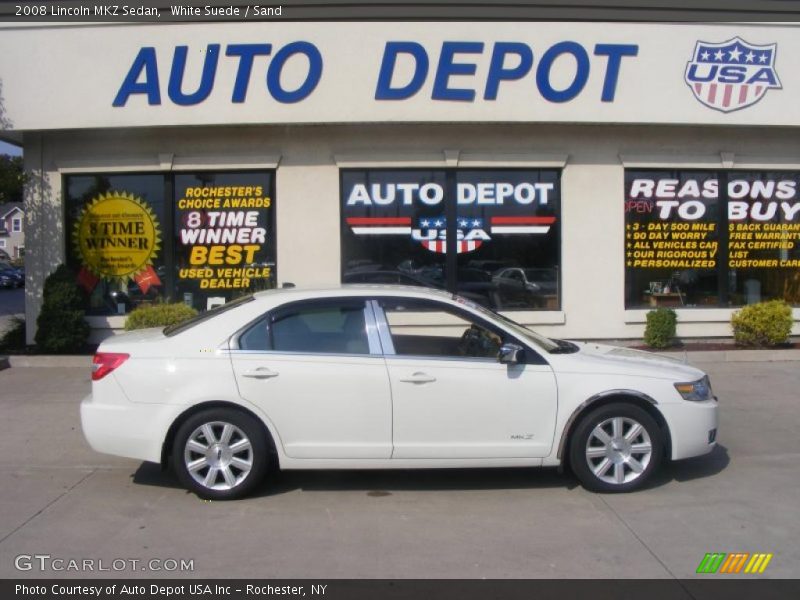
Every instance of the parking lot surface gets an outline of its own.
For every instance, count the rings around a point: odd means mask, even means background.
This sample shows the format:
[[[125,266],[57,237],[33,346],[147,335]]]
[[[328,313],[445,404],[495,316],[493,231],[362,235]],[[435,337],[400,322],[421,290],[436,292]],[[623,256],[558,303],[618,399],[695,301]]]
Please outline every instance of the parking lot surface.
[[[800,473],[798,362],[703,363],[721,400],[719,446],[708,456],[667,465],[650,489],[627,495],[597,495],[582,490],[572,476],[553,469],[505,469],[367,472],[289,472],[278,474],[254,496],[238,502],[205,502],[179,488],[173,476],[154,465],[93,453],[80,432],[78,405],[90,386],[88,369],[16,367],[0,372],[0,408],[4,430],[0,442],[0,577],[76,577],[443,578],[690,578],[707,552],[762,552],[775,554],[762,577],[786,578],[800,576],[800,522],[797,518],[797,492]],[[94,571],[57,570],[20,556],[49,555],[53,559],[93,561]],[[171,561],[191,561],[192,570],[166,571]]]

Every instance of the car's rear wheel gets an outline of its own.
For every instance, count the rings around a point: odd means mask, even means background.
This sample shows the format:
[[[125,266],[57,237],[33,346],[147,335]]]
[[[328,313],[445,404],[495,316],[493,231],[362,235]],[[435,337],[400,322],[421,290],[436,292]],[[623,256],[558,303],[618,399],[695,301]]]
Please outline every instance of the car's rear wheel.
[[[202,498],[221,500],[240,498],[248,493],[263,480],[269,457],[266,435],[261,424],[245,413],[231,409],[220,408],[203,411],[189,417],[178,429],[173,447],[173,463],[181,483]]]
[[[653,418],[644,410],[632,404],[624,403],[613,403],[601,407],[589,413],[580,421],[571,438],[570,451],[570,462],[572,469],[584,487],[592,491],[609,492],[627,492],[643,487],[657,469],[663,455],[663,443],[661,430]]]

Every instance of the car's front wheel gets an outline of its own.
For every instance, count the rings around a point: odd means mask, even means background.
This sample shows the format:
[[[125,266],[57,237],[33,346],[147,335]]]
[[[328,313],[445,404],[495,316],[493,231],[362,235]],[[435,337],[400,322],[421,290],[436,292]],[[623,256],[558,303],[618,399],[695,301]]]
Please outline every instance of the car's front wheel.
[[[642,487],[656,470],[661,460],[663,452],[662,433],[657,423],[646,411],[632,404],[622,403],[613,403],[601,407],[587,414],[578,424],[571,439],[570,452],[570,463],[573,471],[584,487],[592,491],[609,492],[628,492]]]
[[[218,408],[203,411],[189,417],[177,431],[173,447],[173,463],[181,483],[202,498],[220,500],[240,498],[248,493],[262,481],[267,468],[268,454],[266,435],[261,424],[245,413],[230,409]]]

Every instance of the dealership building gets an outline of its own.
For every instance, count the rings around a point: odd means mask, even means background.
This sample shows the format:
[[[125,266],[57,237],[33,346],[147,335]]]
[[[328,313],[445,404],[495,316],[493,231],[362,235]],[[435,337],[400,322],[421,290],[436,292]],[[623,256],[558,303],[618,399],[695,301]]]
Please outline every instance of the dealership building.
[[[550,336],[589,339],[641,338],[648,310],[663,306],[676,309],[680,337],[729,336],[731,313],[747,304],[779,297],[800,308],[800,103],[800,30],[796,24],[371,22],[274,22],[0,25],[0,138],[22,145],[29,178],[25,195],[27,337],[32,342],[46,275],[65,262],[86,292],[86,313],[95,341],[120,330],[134,307],[164,300],[187,302],[202,311],[247,292],[285,285],[332,286],[344,283],[405,283],[449,290],[493,308]]]

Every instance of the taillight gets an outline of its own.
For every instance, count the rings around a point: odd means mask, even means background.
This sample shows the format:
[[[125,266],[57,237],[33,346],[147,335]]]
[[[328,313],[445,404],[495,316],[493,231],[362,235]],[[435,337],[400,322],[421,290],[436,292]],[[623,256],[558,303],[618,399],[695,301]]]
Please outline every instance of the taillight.
[[[130,355],[126,353],[111,353],[99,352],[94,355],[92,366],[92,380],[97,381],[101,379],[124,363],[128,359]]]

